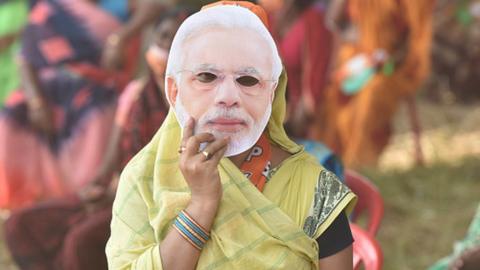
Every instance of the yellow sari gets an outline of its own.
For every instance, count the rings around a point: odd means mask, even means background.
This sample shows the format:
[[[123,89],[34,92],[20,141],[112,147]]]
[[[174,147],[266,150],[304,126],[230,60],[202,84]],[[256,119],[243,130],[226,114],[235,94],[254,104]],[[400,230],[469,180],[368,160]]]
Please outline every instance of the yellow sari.
[[[333,174],[324,170],[315,159],[287,137],[283,127],[286,106],[285,101],[286,75],[282,74],[273,104],[272,114],[267,127],[270,142],[293,154],[277,167],[261,194],[228,158],[223,158],[218,166],[223,187],[223,197],[211,231],[211,238],[204,247],[197,265],[197,269],[317,269],[319,248],[316,240],[342,211],[351,211],[356,196],[347,188],[341,184]],[[181,130],[174,113],[171,109],[169,115],[154,138],[127,166],[122,174],[113,208],[113,217],[111,227],[111,235],[106,250],[110,269],[163,269],[158,246],[169,231],[172,223],[179,212],[186,207],[190,199],[190,191],[178,167],[178,149],[180,144]]]

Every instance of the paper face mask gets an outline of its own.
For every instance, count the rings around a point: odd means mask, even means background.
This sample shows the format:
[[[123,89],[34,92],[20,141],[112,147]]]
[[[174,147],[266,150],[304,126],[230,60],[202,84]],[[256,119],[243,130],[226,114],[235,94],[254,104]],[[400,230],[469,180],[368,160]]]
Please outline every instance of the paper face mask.
[[[191,16],[182,24],[174,40],[168,61],[166,88],[170,102],[175,111],[179,124],[183,128],[190,117],[196,119],[195,134],[206,132],[211,133],[217,138],[229,137],[230,141],[225,156],[233,156],[244,152],[254,146],[266,128],[272,112],[272,103],[276,85],[282,70],[282,66],[275,43],[262,21],[248,9],[235,6],[220,6],[209,8]]]
[[[230,137],[230,142],[224,156],[227,157],[237,155],[244,152],[253,146],[261,135],[267,124],[271,114],[272,108],[268,105],[262,118],[256,121],[243,110],[231,109],[224,109],[213,107],[209,110],[196,121],[196,124],[194,134],[205,132],[212,133],[217,138]],[[177,102],[175,108],[175,112],[180,124],[183,129],[190,116],[182,103],[180,98],[177,98]],[[206,143],[200,146],[200,151],[206,147]],[[213,123],[221,123],[219,124],[211,124]],[[225,126],[222,129],[221,125]]]

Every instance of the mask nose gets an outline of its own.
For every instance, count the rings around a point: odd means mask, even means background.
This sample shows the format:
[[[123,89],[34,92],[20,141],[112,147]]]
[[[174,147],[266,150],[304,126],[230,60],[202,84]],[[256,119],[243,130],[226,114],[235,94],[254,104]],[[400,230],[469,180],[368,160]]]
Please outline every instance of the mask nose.
[[[240,90],[234,81],[230,76],[226,76],[218,86],[217,86],[215,98],[215,104],[220,106],[227,107],[234,107],[238,105],[240,100],[240,96],[239,94]]]

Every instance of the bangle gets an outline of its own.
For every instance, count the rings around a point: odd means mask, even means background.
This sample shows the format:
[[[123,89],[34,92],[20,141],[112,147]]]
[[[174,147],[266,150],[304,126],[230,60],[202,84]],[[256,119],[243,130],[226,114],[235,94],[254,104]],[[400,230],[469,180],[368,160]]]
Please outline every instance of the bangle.
[[[186,211],[182,210],[179,214],[175,220],[173,225],[176,230],[180,233],[182,237],[186,240],[198,250],[202,250],[207,241],[210,239],[210,234],[202,227],[195,221],[190,217]]]

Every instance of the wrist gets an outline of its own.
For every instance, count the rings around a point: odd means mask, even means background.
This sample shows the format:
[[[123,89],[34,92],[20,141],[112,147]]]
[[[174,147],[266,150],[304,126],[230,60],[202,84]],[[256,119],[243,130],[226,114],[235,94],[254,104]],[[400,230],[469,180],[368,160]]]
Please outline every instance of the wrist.
[[[216,213],[218,209],[220,202],[221,198],[209,197],[205,198],[205,197],[192,196],[190,203],[190,206],[196,210],[200,211],[201,212],[205,212]]]
[[[215,200],[207,199],[198,200],[200,199],[192,199],[189,204],[185,210],[196,222],[208,231],[210,231],[214,222],[219,206],[219,201]]]

